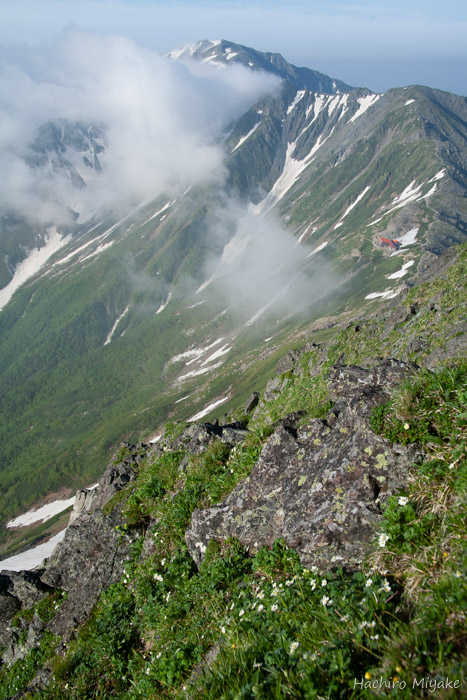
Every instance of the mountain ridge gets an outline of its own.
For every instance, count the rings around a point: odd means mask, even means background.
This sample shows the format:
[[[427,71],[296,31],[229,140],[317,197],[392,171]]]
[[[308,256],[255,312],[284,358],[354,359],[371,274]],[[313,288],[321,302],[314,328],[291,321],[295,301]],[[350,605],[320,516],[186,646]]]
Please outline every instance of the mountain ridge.
[[[266,345],[288,343],[298,329],[324,316],[340,317],[407,291],[420,269],[446,248],[465,239],[466,219],[464,198],[467,100],[419,86],[374,95],[364,88],[329,95],[299,88],[293,81],[284,84],[280,95],[263,98],[238,119],[224,141],[227,173],[225,186],[198,183],[182,194],[155,193],[155,199],[142,202],[128,214],[58,228],[63,246],[37,276],[24,283],[0,314],[0,369],[7,394],[3,400],[4,429],[1,437],[7,468],[3,470],[5,519],[34,502],[34,486],[24,486],[30,463],[49,489],[90,483],[98,474],[93,469],[96,451],[103,456],[123,437],[134,442],[154,434],[173,413],[187,419],[221,399],[228,410],[243,399],[233,396],[233,385],[244,398],[255,387],[255,373],[265,382],[272,355],[264,357]],[[252,259],[269,261],[261,271],[246,263]],[[383,239],[402,241],[398,250],[388,248]],[[226,59],[223,42],[216,46],[228,65],[238,58]],[[260,368],[250,358],[265,357]],[[8,439],[9,433],[19,436],[14,446]],[[235,296],[242,302],[230,309]],[[86,138],[87,124],[78,132]],[[245,377],[239,368],[250,367]],[[61,154],[60,138],[55,153]]]
[[[320,92],[328,92],[332,94],[341,91],[348,91],[353,89],[342,81],[337,80],[319,72],[308,68],[296,67],[288,62],[278,53],[263,52],[224,40],[203,40],[166,54],[171,58],[177,60],[190,58],[203,62],[207,62],[220,67],[233,63],[242,65],[256,71],[260,70],[270,72],[284,79],[299,89],[311,89]]]

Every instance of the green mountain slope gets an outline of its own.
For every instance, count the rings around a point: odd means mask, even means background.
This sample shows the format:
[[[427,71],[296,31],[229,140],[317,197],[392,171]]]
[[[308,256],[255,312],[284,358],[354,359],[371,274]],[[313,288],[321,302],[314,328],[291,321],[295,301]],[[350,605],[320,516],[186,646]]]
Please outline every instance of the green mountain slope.
[[[227,171],[226,185],[197,184],[182,196],[159,195],[120,219],[95,219],[60,230],[64,244],[38,273],[22,285],[0,313],[0,369],[3,392],[0,407],[1,477],[0,518],[2,522],[60,486],[79,487],[98,478],[108,454],[123,438],[133,442],[151,438],[168,418],[188,419],[214,403],[226,411],[241,405],[252,389],[262,389],[279,355],[314,323],[324,339],[350,316],[403,291],[432,257],[465,237],[466,99],[416,86],[376,96],[363,89],[328,85],[328,94],[296,82],[302,74],[281,65],[287,74],[280,96],[264,98],[234,123],[224,142]],[[385,246],[381,238],[402,240],[398,250]],[[226,50],[235,46],[219,44],[227,63]]]

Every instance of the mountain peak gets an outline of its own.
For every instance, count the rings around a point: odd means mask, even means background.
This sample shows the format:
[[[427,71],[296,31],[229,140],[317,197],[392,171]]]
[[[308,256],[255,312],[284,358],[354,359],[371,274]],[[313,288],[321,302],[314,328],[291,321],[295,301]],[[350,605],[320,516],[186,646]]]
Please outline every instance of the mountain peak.
[[[294,66],[285,60],[281,54],[268,52],[266,53],[225,40],[209,40],[205,39],[173,51],[167,55],[171,58],[177,60],[195,59],[201,62],[223,67],[231,63],[239,63],[252,70],[260,70],[274,74],[292,84],[298,89],[307,89],[326,94],[333,94],[350,91],[352,87],[339,80],[334,79],[324,74],[307,68]]]

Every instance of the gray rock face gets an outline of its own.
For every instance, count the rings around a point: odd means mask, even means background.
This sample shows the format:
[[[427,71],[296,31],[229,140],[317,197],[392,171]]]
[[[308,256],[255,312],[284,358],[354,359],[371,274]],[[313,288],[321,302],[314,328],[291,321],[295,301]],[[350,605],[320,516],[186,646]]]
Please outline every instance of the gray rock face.
[[[203,453],[211,443],[218,440],[232,447],[236,446],[244,440],[248,433],[244,423],[240,422],[228,423],[224,425],[219,425],[217,421],[216,423],[192,423],[187,425],[180,435],[173,439],[164,439],[164,436],[154,451],[161,454],[166,450],[176,451],[183,450],[187,453],[180,466],[180,471],[184,470],[189,462],[190,456]]]
[[[270,546],[278,537],[283,537],[289,546],[297,549],[303,564],[329,568],[340,566],[355,568],[362,562],[381,517],[381,506],[387,497],[406,485],[410,465],[417,457],[414,449],[395,445],[373,433],[369,426],[370,409],[388,399],[391,388],[416,371],[416,366],[389,359],[371,369],[356,367],[335,366],[330,373],[330,393],[335,402],[327,420],[313,420],[298,430],[284,424],[279,426],[266,442],[249,478],[243,482],[219,505],[194,512],[186,540],[191,554],[199,566],[207,543],[212,538],[222,540],[234,536],[253,551],[264,545]]]
[[[64,639],[68,638],[75,626],[83,622],[103,591],[121,578],[125,560],[129,557],[131,543],[129,536],[123,534],[117,527],[123,525],[119,506],[106,516],[101,509],[112,497],[135,477],[133,465],[135,458],[130,456],[117,465],[111,464],[104,473],[98,493],[94,495],[91,512],[84,511],[69,525],[64,539],[56,548],[46,563],[45,568],[41,575],[41,582],[51,587],[68,591],[68,596],[56,616],[49,625],[50,629]],[[140,534],[135,531],[132,536]]]
[[[112,498],[115,493],[129,484],[135,477],[134,467],[140,459],[139,455],[131,454],[121,462],[116,464],[112,461],[105,471],[100,481],[92,502],[92,506],[93,510],[100,508]],[[138,447],[123,444],[127,447],[131,448],[136,451]]]
[[[72,511],[70,515],[69,525],[78,517],[84,512],[89,512],[91,509],[94,501],[97,494],[97,488],[93,488],[91,489],[81,489],[76,492],[76,496],[74,506]]]
[[[103,591],[121,578],[125,561],[130,554],[130,540],[115,528],[122,522],[117,510],[107,516],[103,515],[102,511],[98,510],[91,513],[84,513],[68,527],[65,538],[47,562],[45,570],[41,576],[42,581],[51,586],[68,591],[68,596],[50,626],[51,630],[66,639],[73,628],[85,619]]]
[[[23,656],[33,647],[43,628],[43,622],[35,615],[29,626],[27,640],[22,646],[18,644],[20,629],[11,626],[12,618],[23,608],[29,608],[50,593],[51,589],[40,580],[39,573],[34,571],[5,571],[0,574],[0,646],[5,649],[2,656],[3,662],[12,663]],[[42,623],[42,629],[38,630]]]
[[[248,398],[245,404],[245,414],[249,414],[252,413],[257,406],[259,402],[260,396],[259,392],[252,392],[252,393]]]

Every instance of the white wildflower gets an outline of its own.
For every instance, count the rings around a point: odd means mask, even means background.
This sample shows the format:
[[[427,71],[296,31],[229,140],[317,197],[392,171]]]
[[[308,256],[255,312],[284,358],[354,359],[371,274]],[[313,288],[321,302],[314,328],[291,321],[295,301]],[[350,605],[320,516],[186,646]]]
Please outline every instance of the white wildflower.
[[[381,533],[378,540],[378,543],[381,548],[383,548],[385,547],[388,540],[389,540],[389,536],[387,534],[383,533]]]
[[[407,504],[409,500],[408,497],[402,496],[398,498],[398,504],[402,506],[408,505]]]
[[[290,645],[289,654],[292,655],[293,655],[298,648],[299,647],[299,643],[297,642],[292,642]]]
[[[277,604],[273,604],[271,607],[271,611],[275,612],[276,611],[278,610],[278,606]]]

